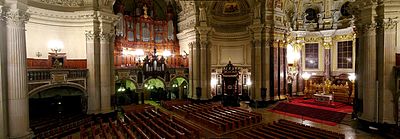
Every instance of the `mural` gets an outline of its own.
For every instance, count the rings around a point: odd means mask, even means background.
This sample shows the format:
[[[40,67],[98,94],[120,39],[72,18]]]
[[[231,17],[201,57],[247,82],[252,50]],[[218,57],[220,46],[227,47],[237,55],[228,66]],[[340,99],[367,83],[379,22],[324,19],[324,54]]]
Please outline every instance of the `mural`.
[[[234,2],[228,2],[224,4],[224,8],[223,13],[226,14],[235,14],[240,13],[240,7],[238,3]]]

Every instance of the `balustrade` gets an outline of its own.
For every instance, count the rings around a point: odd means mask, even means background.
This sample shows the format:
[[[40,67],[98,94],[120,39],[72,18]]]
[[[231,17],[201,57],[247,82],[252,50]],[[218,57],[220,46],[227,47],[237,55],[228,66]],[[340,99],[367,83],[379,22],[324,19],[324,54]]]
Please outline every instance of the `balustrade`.
[[[57,74],[66,74],[67,79],[86,78],[87,76],[87,69],[28,69],[27,75],[28,77],[28,81],[39,81],[50,80],[52,79],[52,75]]]

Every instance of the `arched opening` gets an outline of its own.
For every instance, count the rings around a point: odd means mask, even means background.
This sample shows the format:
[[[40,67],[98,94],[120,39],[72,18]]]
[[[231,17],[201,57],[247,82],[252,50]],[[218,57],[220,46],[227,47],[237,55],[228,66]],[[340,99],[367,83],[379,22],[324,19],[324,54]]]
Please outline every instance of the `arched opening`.
[[[188,95],[188,82],[185,78],[181,77],[178,77],[174,79],[171,82],[171,90],[169,94],[171,99],[186,99]]]
[[[168,94],[165,89],[165,85],[163,81],[157,78],[153,78],[148,80],[144,83],[143,89],[144,93],[144,99],[148,99],[156,101],[164,100],[168,99]]]
[[[129,80],[118,80],[117,82],[116,80],[115,91],[116,93],[114,97],[115,103],[117,106],[133,104],[138,104],[139,102],[139,96],[136,89],[137,89],[136,85],[133,81]]]
[[[34,94],[29,97],[29,114],[31,122],[30,122],[32,127],[38,122],[43,121],[43,119],[60,119],[71,116],[85,114],[87,106],[85,93],[80,89],[72,87],[66,86],[59,86],[46,89]]]

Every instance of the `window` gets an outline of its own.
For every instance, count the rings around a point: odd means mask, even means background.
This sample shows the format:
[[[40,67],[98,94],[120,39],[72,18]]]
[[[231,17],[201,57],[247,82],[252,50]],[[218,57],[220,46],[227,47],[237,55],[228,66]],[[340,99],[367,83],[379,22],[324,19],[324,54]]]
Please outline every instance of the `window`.
[[[354,43],[351,41],[345,41],[343,42],[338,42],[337,53],[338,51],[337,60],[337,67],[343,69],[348,69],[353,67],[352,65],[353,57],[352,59],[353,53],[352,44]]]
[[[319,48],[318,43],[309,43],[311,44],[306,44],[305,47],[305,68],[308,69],[318,69],[318,64],[319,66],[318,60],[319,62],[319,56],[318,51],[319,53]]]

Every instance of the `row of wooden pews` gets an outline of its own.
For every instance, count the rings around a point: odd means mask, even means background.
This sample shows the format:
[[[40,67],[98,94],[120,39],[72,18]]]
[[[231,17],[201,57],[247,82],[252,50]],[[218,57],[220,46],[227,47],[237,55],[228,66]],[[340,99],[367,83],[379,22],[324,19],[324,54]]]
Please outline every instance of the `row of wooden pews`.
[[[262,119],[261,114],[244,110],[239,108],[233,107],[224,107],[220,104],[216,103],[206,103],[202,104],[191,104],[177,105],[167,106],[172,108],[171,110],[184,117],[208,128],[212,131],[219,133],[221,133],[229,131],[254,124],[260,123]]]
[[[313,139],[343,139],[345,138],[344,134],[341,134],[313,127],[290,121],[281,119],[277,122],[269,123],[270,124],[260,126],[236,133],[239,139],[245,139],[256,138],[259,139]]]
[[[93,122],[92,120],[92,116],[88,115],[86,116],[74,116],[63,119],[60,121],[53,121],[45,123],[42,124],[44,125],[39,125],[35,127],[32,127],[33,130],[35,135],[34,138],[57,138],[74,132],[79,131],[79,127],[82,125],[89,125]]]
[[[174,109],[173,108],[173,106],[179,106],[189,104],[193,103],[192,102],[187,100],[174,100],[170,101],[161,101],[161,107],[162,105],[165,109],[170,110]]]
[[[149,107],[141,105],[136,106],[138,107],[131,107],[123,109],[128,113],[123,113],[123,116],[115,119],[110,118],[108,119],[99,119],[97,124],[93,124],[90,126],[82,126],[80,131],[81,139],[137,139],[135,138],[144,139],[159,139],[163,138],[168,139],[195,139],[199,138],[199,130],[195,127],[167,113],[153,107]],[[107,122],[103,121],[107,120]]]
[[[195,127],[171,115],[164,112],[159,109],[147,109],[142,112],[133,113],[133,112],[124,115],[126,121],[132,125],[136,125],[152,138],[156,138],[179,139],[190,139],[199,138],[199,130]]]

